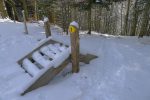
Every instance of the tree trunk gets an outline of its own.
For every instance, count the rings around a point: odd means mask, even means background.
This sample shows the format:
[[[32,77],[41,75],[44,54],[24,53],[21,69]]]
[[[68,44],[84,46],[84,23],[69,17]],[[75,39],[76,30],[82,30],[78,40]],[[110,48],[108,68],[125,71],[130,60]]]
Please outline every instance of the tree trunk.
[[[25,13],[25,17],[27,21],[28,19],[28,13],[26,0],[19,0],[22,2],[24,11]]]
[[[136,0],[133,11],[133,19],[131,25],[131,29],[130,34],[131,36],[135,36],[136,34],[136,30],[138,19],[138,13],[137,0]]]
[[[8,17],[7,10],[6,11],[5,1],[4,0],[0,0],[0,11],[2,18]]]
[[[89,0],[89,4],[88,17],[88,33],[86,34],[91,34],[91,14],[92,9],[91,5],[92,7],[91,0]]]
[[[124,26],[124,32],[123,30],[124,35],[127,35],[128,29],[128,20],[129,14],[130,4],[131,0],[128,0],[126,13],[125,17]]]
[[[38,12],[37,5],[37,0],[34,0],[34,10],[35,8],[34,16],[36,21],[38,21],[38,15],[37,10]]]
[[[150,9],[150,5],[149,7],[150,3],[146,3],[146,5],[145,5],[142,19],[141,27],[139,35],[139,37],[143,37],[146,33],[148,29],[149,17]],[[149,2],[149,1],[148,0],[148,2]]]
[[[15,21],[18,17],[17,9],[16,8],[15,4],[12,0],[8,0],[6,1],[12,8],[13,20]],[[17,18],[16,19],[16,17],[17,17]]]

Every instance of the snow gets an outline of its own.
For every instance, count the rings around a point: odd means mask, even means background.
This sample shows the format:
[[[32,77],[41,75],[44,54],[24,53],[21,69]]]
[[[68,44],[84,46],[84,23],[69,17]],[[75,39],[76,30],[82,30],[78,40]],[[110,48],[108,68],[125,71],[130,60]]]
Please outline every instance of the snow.
[[[59,54],[60,52],[58,48],[54,45],[53,44],[49,44],[48,47],[50,50],[56,54]]]
[[[103,35],[80,35],[80,51],[84,54],[89,53],[94,54],[98,56],[98,58],[90,62],[90,64],[80,64],[80,72],[76,74],[68,74],[71,70],[71,63],[66,68],[47,85],[29,93],[24,96],[20,96],[20,93],[29,85],[34,81],[43,73],[48,69],[44,67],[39,74],[34,79],[27,74],[16,62],[25,55],[30,52],[36,47],[40,45],[45,41],[46,41],[43,27],[42,27],[35,23],[28,23],[29,35],[23,33],[24,28],[23,23],[16,22],[16,23],[8,19],[0,19],[0,74],[0,100],[62,100],[150,100],[150,62],[150,52],[149,54],[150,46],[150,37],[144,37],[143,39],[139,39],[136,37],[130,37]],[[62,35],[55,27],[52,31],[52,38],[65,44],[70,46],[70,36]],[[62,60],[64,56],[58,58]]]
[[[53,67],[56,68],[60,65],[61,65],[61,63],[65,61],[70,55],[70,49],[72,48],[67,48],[66,50],[61,53],[56,55],[55,59],[53,61]]]
[[[42,53],[46,55],[50,58],[54,59],[55,55],[52,51],[51,52],[47,46],[46,47],[42,47],[40,50]]]
[[[34,52],[32,56],[33,60],[34,60],[42,66],[44,67],[48,67],[51,66],[52,67],[50,60],[45,59],[37,50],[36,52]]]
[[[75,21],[74,21],[70,23],[70,25],[75,26],[77,28],[79,28],[79,24]]]
[[[29,73],[34,77],[35,76],[39,73],[39,69],[36,67],[38,66],[36,66],[28,59],[24,59],[23,62],[22,67]]]
[[[50,20],[46,17],[44,17],[44,22],[48,22]]]
[[[65,51],[67,48],[64,46],[60,46],[62,47],[59,47],[60,52],[61,51]]]

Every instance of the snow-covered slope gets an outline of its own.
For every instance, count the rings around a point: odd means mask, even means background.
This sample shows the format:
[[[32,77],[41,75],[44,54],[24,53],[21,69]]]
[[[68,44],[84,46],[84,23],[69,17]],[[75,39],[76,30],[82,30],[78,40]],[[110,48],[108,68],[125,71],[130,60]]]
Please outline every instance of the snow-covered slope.
[[[41,39],[44,39],[44,29],[36,24],[28,24],[29,31],[29,35],[25,35],[23,32],[24,27],[22,23],[14,23],[9,20],[0,20],[0,100],[150,100],[150,54],[150,38],[146,37],[143,39],[138,40],[137,37],[117,37],[105,35],[100,36],[96,35],[88,36],[84,35],[80,36],[80,51],[85,54],[91,53],[96,55],[100,57],[92,61],[88,65],[80,63],[81,69],[78,74],[66,74],[71,68],[71,64],[61,73],[49,84],[23,96],[20,96],[20,92],[27,83],[30,82],[31,78],[28,74],[26,74],[22,68],[16,63],[19,59],[32,50],[35,46],[39,44]],[[53,38],[62,42],[66,44],[70,44],[69,36],[62,35],[55,32],[60,32],[54,28],[52,30],[53,34]]]

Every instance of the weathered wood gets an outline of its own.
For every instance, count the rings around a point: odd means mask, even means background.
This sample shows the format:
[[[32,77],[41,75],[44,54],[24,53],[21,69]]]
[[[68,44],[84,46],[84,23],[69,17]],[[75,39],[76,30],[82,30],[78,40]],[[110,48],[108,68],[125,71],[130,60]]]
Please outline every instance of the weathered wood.
[[[22,11],[24,22],[25,33],[28,34],[28,31],[27,27],[25,14],[24,10]]]
[[[74,73],[78,73],[79,71],[79,31],[77,27],[76,26],[72,26],[71,24],[69,31],[70,29],[71,43],[71,54],[72,68],[72,72]]]
[[[82,62],[86,64],[89,64],[91,60],[98,58],[99,57],[91,54],[85,54],[87,55],[80,54],[79,58],[80,62]]]
[[[50,20],[48,20],[44,22],[45,31],[46,37],[47,39],[50,35],[51,36],[50,26],[49,21]],[[48,18],[47,17],[47,19],[48,19]]]
[[[53,67],[48,70],[39,78],[29,87],[22,93],[21,94],[21,95],[25,95],[27,93],[40,87],[47,85],[54,77],[68,65],[70,61],[70,57],[68,57],[59,67],[55,68],[53,68]]]
[[[0,17],[4,18],[8,17],[7,9],[5,4],[5,0],[0,0]]]

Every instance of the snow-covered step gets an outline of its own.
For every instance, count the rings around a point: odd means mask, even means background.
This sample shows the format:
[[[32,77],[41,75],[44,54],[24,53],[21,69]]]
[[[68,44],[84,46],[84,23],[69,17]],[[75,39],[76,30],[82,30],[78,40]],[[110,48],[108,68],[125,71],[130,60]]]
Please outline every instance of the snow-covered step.
[[[58,66],[61,65],[62,62],[64,62],[64,60],[68,58],[70,54],[70,48],[67,48],[67,49],[58,55],[56,55],[54,60],[52,61],[53,65],[54,68],[60,67]]]
[[[63,52],[64,51],[68,48],[67,47],[63,45],[59,47],[59,50]]]
[[[57,54],[61,53],[61,52],[55,45],[51,44],[47,46],[49,47],[48,48],[52,51]]]
[[[42,48],[41,47],[40,52],[41,52],[45,55],[49,57],[50,58],[54,59],[54,58],[56,54],[53,53],[55,52],[50,51],[48,47],[46,46]]]
[[[61,45],[60,43],[57,43],[53,44],[53,45],[58,48],[62,46]]]
[[[35,76],[39,73],[40,69],[38,69],[38,67],[33,64],[30,60],[26,58],[26,59],[23,60],[22,66],[30,75],[34,77]]]
[[[46,59],[37,51],[35,52],[34,52],[32,56],[33,60],[34,60],[42,66],[46,68],[48,67],[52,67],[51,61],[47,59]]]
[[[68,48],[64,45],[60,45],[59,43],[54,44],[55,47],[61,52],[62,52]]]

